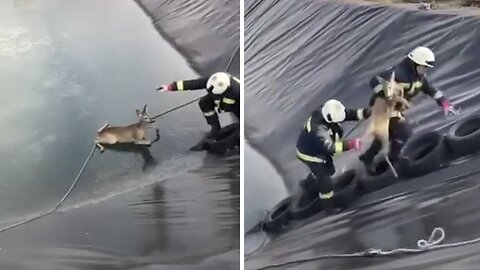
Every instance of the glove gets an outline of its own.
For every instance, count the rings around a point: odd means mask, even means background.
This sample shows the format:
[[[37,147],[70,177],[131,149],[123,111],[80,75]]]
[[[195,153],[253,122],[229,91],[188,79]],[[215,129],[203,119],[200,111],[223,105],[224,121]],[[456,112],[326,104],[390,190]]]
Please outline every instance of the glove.
[[[369,107],[367,107],[363,109],[363,115],[364,119],[368,119],[371,116],[372,112],[371,108]]]
[[[452,104],[447,100],[446,100],[442,102],[442,108],[444,112],[445,116],[457,116],[459,114],[459,110],[456,108],[454,108]]]
[[[350,139],[346,141],[347,149],[347,151],[351,150],[360,151],[361,147],[361,140],[358,138],[353,138],[355,139]]]
[[[168,91],[175,91],[175,88],[173,84],[165,84],[167,85],[163,85],[156,89],[156,90],[161,92]]]

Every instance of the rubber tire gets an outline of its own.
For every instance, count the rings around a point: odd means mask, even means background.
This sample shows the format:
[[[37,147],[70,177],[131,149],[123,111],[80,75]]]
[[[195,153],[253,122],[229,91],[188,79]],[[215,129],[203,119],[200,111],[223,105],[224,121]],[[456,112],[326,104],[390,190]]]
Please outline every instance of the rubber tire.
[[[384,159],[377,164],[375,169],[376,173],[375,175],[370,175],[363,179],[359,179],[358,189],[361,194],[366,194],[374,192],[395,184],[398,180],[395,177],[387,162]],[[397,171],[398,173],[398,169],[396,167]]]
[[[240,126],[237,122],[224,127],[219,130],[214,139],[205,139],[205,150],[212,153],[216,154],[223,155],[230,151],[239,149],[240,145]]]
[[[421,134],[410,139],[402,150],[401,155],[402,156],[401,163],[402,171],[411,177],[418,177],[440,169],[445,159],[445,155],[446,149],[444,141],[444,136],[437,132],[432,131]]]
[[[293,196],[288,196],[290,197],[285,198],[275,205],[271,210],[267,216],[264,221],[264,228],[266,232],[271,233],[275,233],[281,231],[285,225],[287,225],[291,218],[289,210],[291,204],[293,200]]]
[[[454,158],[471,154],[480,150],[480,114],[475,114],[461,119],[454,124],[449,130],[445,137],[445,142],[449,152],[450,156]]]
[[[349,206],[358,199],[359,195],[358,188],[358,176],[354,170],[348,170],[332,178],[333,183],[334,187],[334,195],[333,199],[336,207],[345,208]]]
[[[322,205],[321,205],[319,197],[317,197],[313,200],[308,203],[308,204],[301,206],[299,205],[302,194],[302,192],[298,192],[293,198],[293,199],[290,206],[289,211],[291,218],[295,220],[301,220],[306,219],[322,211]]]

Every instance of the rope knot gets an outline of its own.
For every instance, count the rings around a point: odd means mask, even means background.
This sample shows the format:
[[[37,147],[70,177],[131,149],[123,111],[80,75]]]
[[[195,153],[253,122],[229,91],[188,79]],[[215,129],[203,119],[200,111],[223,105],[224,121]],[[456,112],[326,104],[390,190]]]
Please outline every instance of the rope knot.
[[[364,253],[365,256],[371,257],[379,255],[383,252],[382,251],[381,249],[376,249],[373,248],[366,250]]]
[[[445,232],[444,231],[442,228],[436,227],[432,232],[429,237],[428,240],[421,239],[417,241],[417,246],[421,249],[427,249],[440,243],[444,240],[445,236]]]

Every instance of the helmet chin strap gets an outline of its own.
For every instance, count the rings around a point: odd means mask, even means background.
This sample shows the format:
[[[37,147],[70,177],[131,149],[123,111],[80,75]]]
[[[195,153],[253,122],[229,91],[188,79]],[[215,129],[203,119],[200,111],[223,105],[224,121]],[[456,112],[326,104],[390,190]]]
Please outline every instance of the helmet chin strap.
[[[327,114],[327,119],[326,119],[328,123],[332,123],[332,119],[331,114]]]
[[[334,126],[338,125],[338,123],[333,121],[332,122],[331,114],[328,114],[326,118],[324,116],[324,118],[326,125],[330,127],[334,127]]]
[[[207,91],[210,96],[215,100],[220,100],[222,98],[223,94],[218,95],[213,93],[212,90],[213,90],[213,86],[209,86],[211,87],[207,88]]]
[[[211,86],[206,89],[209,94],[215,96],[217,96],[212,92],[214,87],[212,86]]]

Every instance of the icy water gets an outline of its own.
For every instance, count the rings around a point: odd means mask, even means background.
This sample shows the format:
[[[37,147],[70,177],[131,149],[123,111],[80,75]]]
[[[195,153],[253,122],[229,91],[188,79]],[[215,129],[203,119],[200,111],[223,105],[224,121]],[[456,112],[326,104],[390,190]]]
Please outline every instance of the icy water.
[[[85,0],[8,1],[2,0],[0,4],[0,119],[2,134],[0,138],[0,221],[5,225],[51,207],[62,197],[76,176],[92,146],[96,131],[107,122],[111,125],[127,125],[137,121],[135,110],[146,104],[149,114],[155,115],[193,99],[203,93],[159,93],[154,90],[158,85],[175,80],[198,76],[178,53],[156,32],[149,19],[132,0],[111,1]],[[216,254],[227,253],[227,261],[239,259],[227,252],[239,250],[239,157],[227,160],[187,150],[208,129],[196,103],[157,119],[161,139],[150,148],[120,148],[95,153],[78,184],[59,213],[0,234],[1,244],[0,264],[2,269],[99,269],[123,269],[137,264],[139,260],[146,264],[156,261],[194,265]],[[154,131],[147,135],[154,138]]]

